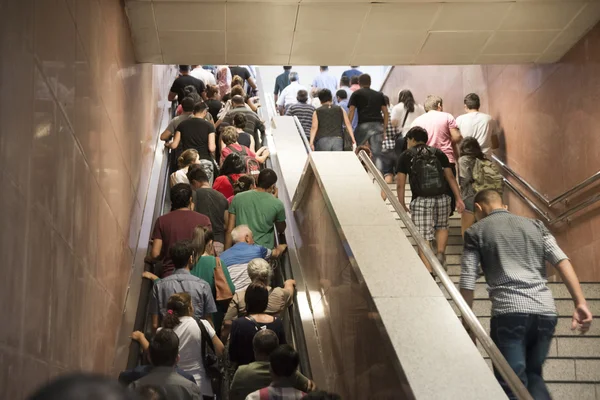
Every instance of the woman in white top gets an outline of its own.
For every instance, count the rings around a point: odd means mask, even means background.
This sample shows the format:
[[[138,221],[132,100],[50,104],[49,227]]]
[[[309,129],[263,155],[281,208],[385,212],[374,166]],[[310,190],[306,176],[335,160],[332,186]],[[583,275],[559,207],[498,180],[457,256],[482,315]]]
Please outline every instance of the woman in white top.
[[[200,164],[200,157],[198,151],[195,149],[188,149],[183,152],[178,159],[178,166],[180,169],[170,175],[170,186],[172,187],[179,183],[184,183],[189,184],[189,181],[187,177],[188,169],[192,164]]]
[[[210,379],[206,373],[201,352],[202,344],[202,334],[198,324],[202,323],[209,335],[217,356],[222,356],[224,349],[224,345],[215,333],[214,328],[205,320],[196,321],[193,317],[193,309],[191,301],[191,297],[187,292],[173,294],[169,299],[167,305],[167,312],[162,324],[162,328],[171,329],[176,333],[179,339],[179,357],[178,368],[192,375],[197,383],[204,398],[213,398],[213,392]],[[149,344],[141,332],[137,331],[132,334],[133,339],[139,341],[145,351],[148,348]]]
[[[391,114],[392,125],[395,127],[401,128],[403,138],[410,128],[413,121],[421,115],[426,114],[423,106],[415,102],[412,92],[409,90],[403,90],[399,92],[397,105],[393,107]]]

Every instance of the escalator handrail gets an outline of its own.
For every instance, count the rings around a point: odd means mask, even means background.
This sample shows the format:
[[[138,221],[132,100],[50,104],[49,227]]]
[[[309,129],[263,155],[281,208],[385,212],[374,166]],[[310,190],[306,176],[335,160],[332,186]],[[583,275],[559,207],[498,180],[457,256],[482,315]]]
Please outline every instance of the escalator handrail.
[[[510,366],[498,348],[487,333],[452,281],[427,242],[418,231],[412,220],[388,186],[383,177],[370,158],[364,151],[360,151],[358,156],[383,191],[415,241],[420,250],[425,256],[443,285],[460,311],[463,319],[487,352],[496,368],[505,380],[512,391],[519,400],[533,400],[527,389]]]

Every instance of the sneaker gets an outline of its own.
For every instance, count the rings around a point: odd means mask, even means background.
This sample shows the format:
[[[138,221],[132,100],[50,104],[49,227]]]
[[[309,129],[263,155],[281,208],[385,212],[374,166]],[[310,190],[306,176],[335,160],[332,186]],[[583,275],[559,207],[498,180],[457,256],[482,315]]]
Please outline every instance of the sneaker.
[[[438,260],[446,272],[448,271],[448,267],[446,261],[446,257],[444,253],[437,253],[436,256]]]

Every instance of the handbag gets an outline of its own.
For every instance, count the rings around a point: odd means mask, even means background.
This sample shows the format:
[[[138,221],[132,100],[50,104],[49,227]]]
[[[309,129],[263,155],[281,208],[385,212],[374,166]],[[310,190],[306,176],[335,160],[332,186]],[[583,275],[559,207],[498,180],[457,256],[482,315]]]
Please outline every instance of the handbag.
[[[211,382],[211,386],[213,390],[213,394],[220,397],[221,391],[222,370],[219,364],[219,360],[215,352],[214,346],[211,340],[207,330],[202,321],[196,320],[201,332],[201,356],[205,371]]]
[[[223,270],[221,261],[219,257],[216,257],[216,261],[214,271],[214,282],[216,295],[215,297],[215,301],[225,301],[229,302],[233,298],[233,294],[226,278]]]

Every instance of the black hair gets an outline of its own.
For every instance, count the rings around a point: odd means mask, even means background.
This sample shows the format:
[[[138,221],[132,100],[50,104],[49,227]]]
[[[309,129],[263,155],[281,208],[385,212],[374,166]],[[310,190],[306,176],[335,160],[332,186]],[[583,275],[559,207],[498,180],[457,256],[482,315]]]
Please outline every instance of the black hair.
[[[257,181],[257,187],[264,189],[268,189],[274,185],[277,181],[277,176],[275,172],[271,169],[267,168],[264,168],[259,174]]]
[[[398,101],[399,103],[403,103],[405,109],[410,113],[414,112],[416,103],[413,96],[412,92],[409,90],[403,90],[399,92]]]
[[[257,283],[253,283],[248,286],[245,293],[245,297],[246,309],[247,315],[263,313],[267,308],[268,304],[269,294],[267,287],[262,284]]]
[[[97,374],[79,372],[71,374],[60,376],[41,387],[28,397],[29,400],[95,400],[102,399],[121,400],[133,400],[138,398],[133,393],[113,379]]]
[[[244,114],[240,112],[238,112],[234,114],[233,121],[233,125],[237,128],[244,129],[246,125],[247,121],[247,120]]]
[[[292,66],[283,66],[283,69],[286,70],[291,70],[292,68]]]
[[[342,76],[340,79],[340,86],[350,86],[350,78],[347,76]]]
[[[299,90],[297,93],[297,100],[301,103],[306,103],[308,100],[308,92],[305,90]]]
[[[371,78],[369,74],[363,74],[359,76],[359,84],[362,86],[370,86],[371,84]]]
[[[465,96],[464,101],[465,106],[470,110],[479,110],[480,108],[480,99],[478,95],[474,93],[470,93]]]
[[[323,88],[325,89],[321,89],[318,94],[318,97],[321,103],[329,102],[333,100],[331,91],[329,89]]]
[[[268,356],[275,350],[279,347],[279,340],[277,335],[274,331],[267,329],[259,331],[255,334],[252,343],[255,354],[258,354]]]
[[[182,108],[184,112],[192,112],[194,108],[195,103],[196,103],[195,99],[189,96],[186,96],[181,102]]]
[[[185,268],[188,264],[190,259],[194,253],[194,249],[191,240],[183,240],[175,243],[169,250],[169,255],[176,269]]]
[[[480,145],[476,138],[470,136],[464,138],[460,145],[460,156],[471,156],[480,159],[484,159],[485,157]]]
[[[256,183],[253,177],[249,175],[243,175],[238,178],[238,180],[233,184],[234,194],[234,195],[250,190],[252,186]]]
[[[343,100],[348,98],[347,92],[345,90],[341,89],[336,92],[336,97],[337,97]]]
[[[160,386],[150,385],[146,385],[140,387],[135,390],[138,395],[140,400],[168,400],[165,388]]]
[[[193,113],[196,114],[203,112],[203,111],[208,109],[208,108],[207,104],[203,101],[199,102],[194,105]]]
[[[502,197],[500,193],[495,190],[491,189],[487,189],[480,191],[476,194],[474,199],[474,203],[491,205],[490,204],[500,201],[502,203]]]
[[[390,105],[390,100],[388,96],[384,94],[383,97],[384,97],[384,101],[385,105],[389,107]]]
[[[235,104],[245,104],[245,102],[244,97],[243,97],[240,95],[236,95],[232,97],[231,101]]]
[[[230,92],[222,96],[222,102],[226,102],[225,103],[231,99],[231,97],[232,97]]]
[[[357,75],[355,75],[350,78],[351,85],[358,84],[359,84],[359,76]]]
[[[405,136],[406,139],[413,139],[418,143],[427,143],[428,139],[428,135],[427,131],[423,128],[418,126],[415,126],[408,131]]]
[[[184,87],[183,92],[186,97],[190,95],[191,94],[198,94],[197,88],[195,86],[191,85],[188,85]]]
[[[176,333],[170,329],[163,329],[158,331],[150,343],[149,349],[148,350],[152,365],[157,366],[172,367],[176,364],[179,351],[179,339]]]
[[[304,400],[342,400],[341,396],[335,393],[323,391],[315,391],[307,394],[301,399]]]
[[[172,209],[173,210],[184,208],[189,206],[192,195],[192,190],[190,185],[185,183],[179,183],[171,187],[170,194]]]
[[[327,66],[320,66],[320,69],[323,70],[328,70],[329,67]]]
[[[276,377],[291,377],[296,371],[299,364],[299,356],[292,346],[285,344],[280,346],[270,354],[269,358],[271,370]]]
[[[226,176],[234,174],[240,174],[244,172],[246,168],[244,161],[239,154],[235,153],[231,153],[231,154],[227,156],[224,160],[220,170],[220,176]]]
[[[179,71],[182,72],[189,72],[190,70],[190,65],[179,65]]]
[[[162,328],[173,329],[180,324],[180,317],[190,316],[191,298],[190,294],[185,292],[180,293],[176,293],[170,296],[167,303],[167,313],[164,317],[162,323]]]
[[[196,181],[200,183],[209,182],[209,179],[205,172],[201,166],[198,166],[201,168],[188,168],[188,170],[187,177],[189,182]]]

